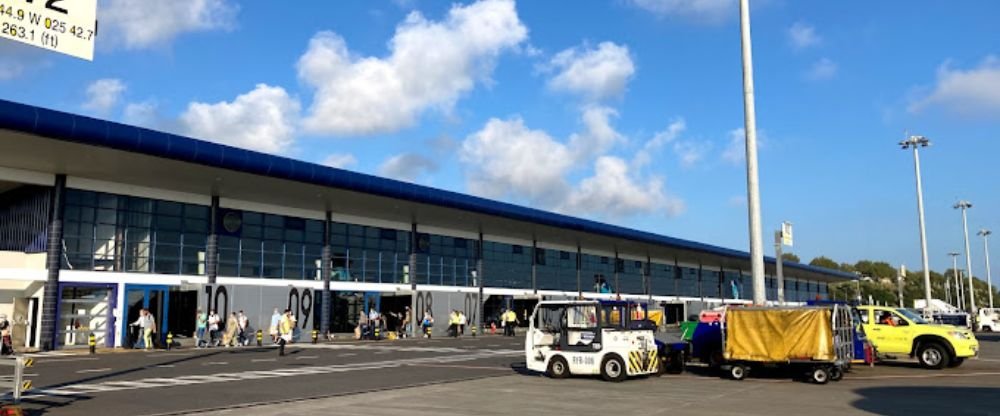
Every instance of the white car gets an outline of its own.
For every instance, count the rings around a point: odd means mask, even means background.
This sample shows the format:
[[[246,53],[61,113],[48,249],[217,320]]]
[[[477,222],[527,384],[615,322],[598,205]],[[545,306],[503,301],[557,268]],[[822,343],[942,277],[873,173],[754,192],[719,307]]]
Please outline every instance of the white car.
[[[987,332],[1000,331],[1000,308],[981,308],[978,313],[978,317],[976,325],[976,331]]]
[[[629,329],[629,312],[620,310],[618,306],[604,305],[597,301],[543,301],[538,303],[532,315],[525,343],[526,365],[529,370],[545,373],[553,378],[563,378],[573,375],[599,375],[607,381],[622,381],[630,376],[658,374],[661,365],[652,329]]]

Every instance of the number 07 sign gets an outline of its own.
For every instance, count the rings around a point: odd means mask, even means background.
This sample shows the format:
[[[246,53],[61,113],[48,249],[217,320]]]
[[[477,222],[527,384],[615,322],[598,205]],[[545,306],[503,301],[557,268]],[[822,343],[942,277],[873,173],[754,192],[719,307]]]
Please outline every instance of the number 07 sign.
[[[12,40],[88,60],[93,60],[94,46],[96,34],[96,18],[97,0],[0,0],[0,38]]]

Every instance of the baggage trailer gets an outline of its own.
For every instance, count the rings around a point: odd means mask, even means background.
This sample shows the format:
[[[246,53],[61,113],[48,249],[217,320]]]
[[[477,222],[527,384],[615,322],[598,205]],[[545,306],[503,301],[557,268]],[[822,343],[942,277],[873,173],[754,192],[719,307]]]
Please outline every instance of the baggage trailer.
[[[843,305],[824,306],[770,307],[727,307],[721,320],[722,332],[723,361],[722,368],[733,380],[743,380],[753,368],[786,366],[802,371],[808,380],[822,385],[830,381],[839,381],[850,368],[854,355],[852,318],[850,308]]]

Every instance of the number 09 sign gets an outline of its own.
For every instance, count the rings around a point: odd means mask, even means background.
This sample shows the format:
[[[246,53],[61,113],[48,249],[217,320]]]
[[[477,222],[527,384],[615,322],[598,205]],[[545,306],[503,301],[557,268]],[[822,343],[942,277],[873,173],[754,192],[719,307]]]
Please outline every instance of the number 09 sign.
[[[12,40],[88,60],[93,60],[94,44],[97,29],[96,18],[97,0],[0,0],[0,38]]]

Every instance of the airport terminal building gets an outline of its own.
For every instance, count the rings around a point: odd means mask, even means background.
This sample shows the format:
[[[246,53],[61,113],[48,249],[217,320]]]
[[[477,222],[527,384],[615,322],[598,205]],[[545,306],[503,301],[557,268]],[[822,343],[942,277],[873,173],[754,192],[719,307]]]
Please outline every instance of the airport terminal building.
[[[674,323],[702,307],[724,303],[749,303],[753,296],[748,253],[246,150],[180,136],[0,100],[0,309],[14,324],[15,347],[58,348],[87,345],[87,335],[94,333],[100,346],[123,346],[140,307],[151,309],[162,334],[190,335],[194,329],[196,308],[215,309],[221,314],[245,310],[252,328],[267,329],[273,309],[292,309],[302,331],[352,332],[362,314],[374,308],[386,315],[391,329],[408,305],[418,311],[430,310],[441,324],[450,310],[463,310],[472,322],[492,322],[503,308],[512,307],[523,317],[539,299],[623,297],[647,302]],[[839,271],[785,263],[785,300],[796,301],[827,297],[827,284],[855,277]],[[777,299],[773,259],[767,258],[767,299]]]

